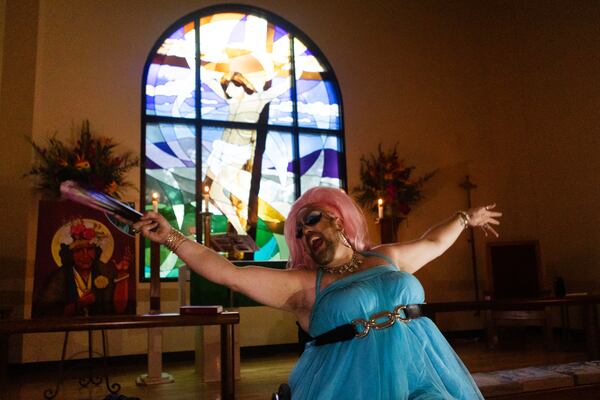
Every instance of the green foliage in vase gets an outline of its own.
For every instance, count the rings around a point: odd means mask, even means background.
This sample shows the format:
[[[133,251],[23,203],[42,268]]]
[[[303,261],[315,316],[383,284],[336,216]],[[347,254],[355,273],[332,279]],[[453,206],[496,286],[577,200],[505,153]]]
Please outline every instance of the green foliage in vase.
[[[71,180],[118,198],[120,197],[122,188],[134,186],[125,180],[125,175],[130,169],[139,165],[139,159],[130,152],[126,152],[116,155],[115,150],[116,145],[110,138],[93,134],[90,129],[89,121],[85,120],[79,130],[77,139],[67,144],[56,138],[56,133],[47,139],[47,144],[43,146],[29,139],[35,153],[35,158],[32,168],[24,175],[36,178],[35,189],[52,197],[58,197],[60,193],[60,184],[66,180]]]
[[[411,177],[415,166],[406,166],[404,160],[400,159],[397,152],[397,144],[392,150],[384,151],[379,143],[377,154],[361,156],[360,176],[361,184],[353,188],[354,197],[362,207],[377,214],[378,210],[377,200],[381,198],[384,202],[385,216],[402,218],[407,216],[413,206],[423,198],[422,190],[423,184],[434,176],[436,171],[431,171],[418,178]]]

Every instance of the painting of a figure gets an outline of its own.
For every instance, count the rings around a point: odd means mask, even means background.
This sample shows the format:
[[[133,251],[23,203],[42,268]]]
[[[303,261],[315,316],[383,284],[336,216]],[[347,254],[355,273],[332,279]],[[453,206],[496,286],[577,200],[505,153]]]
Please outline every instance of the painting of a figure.
[[[113,315],[114,314],[135,314],[135,238],[119,227],[119,223],[107,217],[104,213],[67,201],[40,201],[35,269],[32,317]]]

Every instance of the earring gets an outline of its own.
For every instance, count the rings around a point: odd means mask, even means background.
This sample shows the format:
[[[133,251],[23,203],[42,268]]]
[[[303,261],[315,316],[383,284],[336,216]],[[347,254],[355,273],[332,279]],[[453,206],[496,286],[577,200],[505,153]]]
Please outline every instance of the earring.
[[[340,239],[341,240],[343,245],[349,248],[353,248],[352,247],[349,241],[346,236],[343,232],[344,231],[338,231]]]

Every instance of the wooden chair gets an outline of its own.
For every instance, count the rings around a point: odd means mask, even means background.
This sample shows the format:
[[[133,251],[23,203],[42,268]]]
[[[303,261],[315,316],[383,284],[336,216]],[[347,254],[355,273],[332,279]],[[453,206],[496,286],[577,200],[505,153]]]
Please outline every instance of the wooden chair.
[[[486,299],[504,301],[542,298],[549,297],[551,292],[545,288],[545,274],[541,263],[539,242],[535,240],[528,241],[490,242],[486,246],[489,289],[485,294]],[[526,309],[511,308],[500,310],[490,310],[486,312],[486,330],[488,347],[493,348],[498,344],[498,326],[539,326],[543,327],[546,348],[552,347],[552,328],[549,308],[540,306]]]

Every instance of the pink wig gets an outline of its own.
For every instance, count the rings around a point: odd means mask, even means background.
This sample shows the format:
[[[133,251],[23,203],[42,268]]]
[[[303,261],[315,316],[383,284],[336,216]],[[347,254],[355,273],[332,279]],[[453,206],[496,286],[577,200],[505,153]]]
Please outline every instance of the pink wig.
[[[306,269],[313,270],[318,267],[303,247],[302,240],[295,237],[298,212],[309,205],[317,205],[340,219],[342,223],[344,232],[353,248],[358,251],[368,250],[371,246],[369,239],[366,221],[362,211],[350,196],[340,189],[327,187],[314,187],[305,192],[292,206],[285,222],[284,232],[290,253],[287,269]]]

